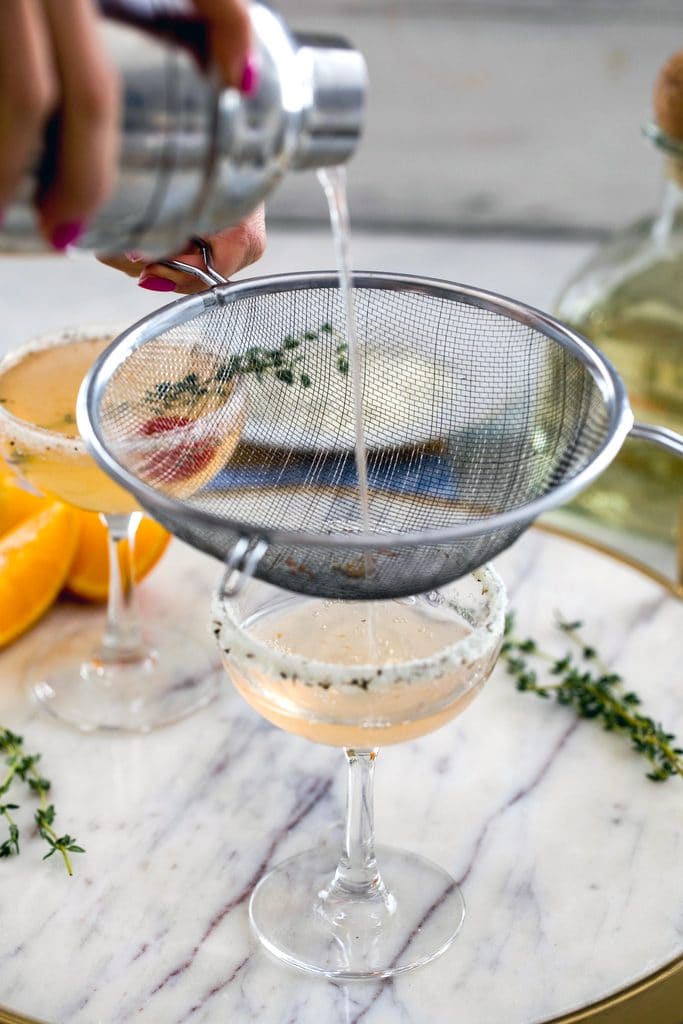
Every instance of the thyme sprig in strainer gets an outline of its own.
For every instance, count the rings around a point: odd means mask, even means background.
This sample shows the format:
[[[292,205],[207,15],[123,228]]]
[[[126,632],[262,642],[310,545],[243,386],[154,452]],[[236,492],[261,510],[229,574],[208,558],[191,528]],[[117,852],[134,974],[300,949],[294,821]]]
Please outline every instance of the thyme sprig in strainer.
[[[357,273],[353,276],[367,451],[371,532],[362,531],[354,454],[354,419],[343,301],[335,273],[294,274],[230,283],[219,278],[209,259],[206,272],[186,267],[210,285],[209,290],[174,302],[123,332],[93,366],[79,397],[78,426],[97,460],[148,512],[181,539],[228,564],[227,587],[242,573],[252,574],[283,588],[336,599],[382,599],[430,591],[466,574],[509,546],[540,514],[566,501],[605,470],[631,430],[683,453],[683,439],[659,428],[635,425],[622,382],[609,361],[571,328],[524,304],[473,287],[395,274]]]

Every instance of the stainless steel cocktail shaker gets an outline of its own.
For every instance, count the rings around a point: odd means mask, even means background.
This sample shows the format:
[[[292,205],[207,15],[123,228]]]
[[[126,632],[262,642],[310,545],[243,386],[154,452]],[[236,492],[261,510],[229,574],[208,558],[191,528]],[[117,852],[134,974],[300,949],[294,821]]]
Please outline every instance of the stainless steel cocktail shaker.
[[[258,205],[288,171],[342,163],[352,155],[360,138],[367,81],[364,58],[341,39],[291,33],[278,15],[258,2],[251,6],[254,45],[260,71],[260,86],[252,97],[222,86],[208,64],[203,26],[180,0],[100,0],[107,51],[122,76],[122,144],[115,192],[78,241],[78,247],[110,254],[135,249],[146,259],[158,258],[181,249],[191,235],[202,235],[235,224]],[[31,200],[49,168],[44,160],[26,177],[17,200],[7,211],[0,235],[0,251],[35,251],[44,248]]]

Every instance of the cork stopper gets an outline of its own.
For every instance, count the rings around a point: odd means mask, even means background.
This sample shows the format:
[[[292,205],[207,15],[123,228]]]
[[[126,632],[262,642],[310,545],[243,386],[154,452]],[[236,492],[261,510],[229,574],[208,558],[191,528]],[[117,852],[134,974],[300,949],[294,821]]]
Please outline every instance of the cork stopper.
[[[657,123],[662,131],[683,144],[683,49],[673,55],[662,67],[656,80],[654,90],[654,112]]]
[[[659,129],[672,140],[683,145],[683,49],[670,57],[661,69],[655,83],[654,92],[654,116]],[[683,187],[683,157],[670,156],[667,163],[669,174]]]

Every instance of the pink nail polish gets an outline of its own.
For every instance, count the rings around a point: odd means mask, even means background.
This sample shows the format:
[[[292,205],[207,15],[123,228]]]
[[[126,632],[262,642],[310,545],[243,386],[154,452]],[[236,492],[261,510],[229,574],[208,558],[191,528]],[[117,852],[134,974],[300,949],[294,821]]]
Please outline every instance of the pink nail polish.
[[[131,262],[136,263],[142,261],[142,255],[139,251],[135,250],[128,251],[123,255]]]
[[[171,280],[154,275],[144,275],[139,278],[138,285],[142,288],[153,291],[160,292],[170,292],[175,290],[176,284]]]
[[[255,59],[250,56],[245,63],[242,74],[240,84],[240,91],[246,95],[252,95],[257,92],[260,82],[260,74],[258,65]]]
[[[53,232],[51,238],[51,243],[56,250],[63,252],[67,247],[78,239],[82,234],[85,226],[83,222],[68,222],[57,227]]]

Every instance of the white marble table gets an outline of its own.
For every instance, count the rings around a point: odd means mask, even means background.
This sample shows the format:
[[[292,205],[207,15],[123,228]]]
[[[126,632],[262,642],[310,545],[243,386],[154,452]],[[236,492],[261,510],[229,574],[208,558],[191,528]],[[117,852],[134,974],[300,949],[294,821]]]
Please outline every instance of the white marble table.
[[[54,1024],[205,1024],[219,1022],[278,1024],[413,1024],[537,1024],[591,1003],[683,956],[683,783],[677,778],[658,788],[644,778],[644,763],[617,739],[532,696],[519,694],[501,668],[463,717],[424,739],[382,752],[377,773],[377,829],[380,842],[408,847],[446,866],[462,884],[469,914],[455,945],[436,963],[392,982],[331,984],[282,967],[259,949],[248,928],[247,903],[250,890],[267,867],[320,841],[333,842],[344,801],[340,752],[284,734],[262,721],[225,682],[217,701],[192,718],[146,737],[79,736],[26,705],[18,680],[33,652],[89,610],[64,603],[36,629],[0,656],[0,722],[26,735],[27,746],[43,751],[45,772],[53,779],[59,826],[77,836],[88,852],[75,860],[76,874],[69,880],[56,857],[43,864],[40,838],[28,834],[20,857],[0,862],[0,1005]],[[590,637],[647,700],[647,709],[683,735],[682,605],[654,581],[581,545],[534,530],[497,561],[523,628],[544,637],[554,609],[590,620]],[[176,542],[142,589],[146,615],[166,617],[201,635],[205,630],[210,592],[220,573],[217,564]]]
[[[448,867],[462,881],[470,913],[458,942],[442,961],[392,984],[334,986],[285,970],[256,949],[247,929],[247,892],[265,867],[324,838],[331,842],[344,800],[340,755],[281,734],[260,721],[226,686],[219,702],[191,720],[145,738],[79,737],[26,710],[17,680],[38,645],[82,619],[89,610],[66,605],[53,611],[37,629],[0,656],[0,722],[24,731],[29,745],[43,751],[60,822],[88,847],[70,881],[54,858],[42,865],[40,841],[32,837],[18,860],[0,861],[0,1008],[1,1023],[23,1012],[54,1024],[257,1021],[261,1024],[452,1024],[532,1024],[613,992],[683,954],[683,904],[680,879],[681,789],[677,779],[658,789],[644,779],[640,762],[614,740],[531,697],[517,695],[501,671],[462,720],[421,741],[383,752],[378,773],[378,839],[411,847]],[[547,621],[556,602],[568,614],[590,614],[605,649],[627,672],[654,712],[683,733],[681,609],[657,584],[595,553],[534,533],[498,561],[530,628]],[[549,308],[561,283],[589,251],[585,244],[354,233],[355,266],[471,281]],[[43,330],[74,323],[133,320],[167,300],[143,291],[91,260],[40,259],[0,261],[0,352]],[[221,570],[215,564],[176,544],[142,590],[149,615],[165,615],[203,636],[209,593]],[[273,231],[258,273],[325,268],[334,263],[328,232]],[[641,556],[669,570],[670,553],[643,549]]]

